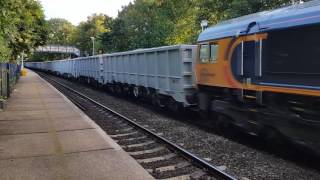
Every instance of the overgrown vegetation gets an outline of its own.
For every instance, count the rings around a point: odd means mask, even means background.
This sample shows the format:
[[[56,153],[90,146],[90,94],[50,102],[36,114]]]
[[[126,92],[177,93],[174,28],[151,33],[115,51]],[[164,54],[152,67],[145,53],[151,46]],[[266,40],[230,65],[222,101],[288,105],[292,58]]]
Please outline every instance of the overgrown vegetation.
[[[9,61],[15,61],[19,55],[23,52],[27,54],[31,52],[32,49],[38,46],[45,44],[47,35],[47,28],[42,8],[39,2],[34,0],[0,0],[0,62]]]

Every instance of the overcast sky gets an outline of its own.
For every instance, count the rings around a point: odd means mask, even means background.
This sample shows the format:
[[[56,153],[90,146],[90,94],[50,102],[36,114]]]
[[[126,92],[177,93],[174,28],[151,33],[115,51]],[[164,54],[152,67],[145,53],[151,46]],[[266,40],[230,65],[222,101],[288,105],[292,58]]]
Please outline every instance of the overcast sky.
[[[129,2],[133,2],[133,0],[40,0],[45,12],[46,19],[55,18],[62,18],[66,19],[72,23],[72,24],[77,25],[82,21],[86,21],[87,17],[94,13],[101,13],[106,14],[112,17],[116,17],[118,12],[118,11],[122,9],[121,7],[125,5],[129,4]]]

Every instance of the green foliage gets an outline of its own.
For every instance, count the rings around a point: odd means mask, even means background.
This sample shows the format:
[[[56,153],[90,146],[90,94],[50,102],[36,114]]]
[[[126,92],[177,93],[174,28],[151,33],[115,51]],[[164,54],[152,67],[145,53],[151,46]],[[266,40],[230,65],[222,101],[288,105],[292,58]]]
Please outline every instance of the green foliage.
[[[92,41],[90,37],[94,37],[95,39],[95,48],[96,52],[100,53],[105,52],[105,46],[102,45],[101,39],[101,35],[109,31],[108,27],[105,26],[107,21],[111,18],[107,16],[102,14],[94,14],[88,18],[86,22],[81,22],[77,27],[74,34],[72,42],[75,45],[83,52],[90,54],[92,53]]]
[[[201,31],[200,22],[205,19],[209,21],[209,25],[213,25],[223,20],[241,16],[265,10],[276,8],[292,2],[290,0],[208,0],[136,0],[132,5],[132,3],[125,7],[119,13],[118,17],[112,20],[107,23],[110,30],[102,35],[102,40],[108,52],[117,51],[123,51],[132,49],[153,47],[166,45],[181,44],[188,44],[195,43],[198,36]]]
[[[44,18],[44,14],[41,6],[38,1],[30,0],[0,0],[0,40],[0,59],[4,60],[8,60],[15,61],[19,55],[23,52],[27,53],[25,54],[31,53],[32,49],[41,45],[45,44],[47,36],[47,29],[46,22]]]
[[[172,22],[173,26],[173,31],[171,31],[168,35],[167,33],[166,41],[166,45],[179,44],[188,44],[192,42],[195,42],[195,40],[200,31],[199,27],[198,29],[198,24],[194,24],[197,20],[197,14],[199,10],[198,3],[196,0],[186,0],[184,4],[180,2],[182,1],[176,0],[171,1],[163,0],[164,8],[167,9],[167,18],[170,18]]]
[[[8,62],[8,61],[10,58],[11,53],[11,49],[9,48],[7,43],[3,36],[0,35],[0,63],[3,62]]]
[[[119,14],[117,18],[113,20],[108,24],[110,27],[110,31],[104,34],[102,38],[104,46],[105,44],[108,51],[120,51],[132,49],[153,47],[162,45],[166,44],[167,38],[166,40],[167,35],[173,31],[174,25],[173,21],[170,20],[168,16],[171,12],[166,9],[161,1],[155,0],[136,0],[134,4],[130,4],[123,9]]]
[[[64,19],[58,18],[54,18],[49,20],[48,21],[48,31],[49,35],[48,39],[47,44],[54,45],[72,45],[73,41],[73,36],[77,28],[68,21]]]
[[[108,21],[106,21],[106,26],[111,28],[109,30],[109,31],[101,35],[101,40],[107,52],[120,51],[124,51],[129,49],[128,43],[129,37],[124,27],[124,21],[120,18],[118,18],[114,20],[112,19],[108,19]]]
[[[293,1],[289,0],[233,0],[230,2],[230,6],[227,10],[228,18],[230,18],[237,17],[254,13],[262,11],[267,10],[273,9],[280,6],[283,6]]]

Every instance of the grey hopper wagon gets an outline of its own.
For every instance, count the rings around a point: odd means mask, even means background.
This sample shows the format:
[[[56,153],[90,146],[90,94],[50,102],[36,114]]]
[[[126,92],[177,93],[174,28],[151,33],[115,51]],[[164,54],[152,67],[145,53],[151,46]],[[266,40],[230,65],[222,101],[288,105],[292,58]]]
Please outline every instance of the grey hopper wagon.
[[[195,88],[193,68],[196,54],[196,46],[192,45],[178,45],[174,46],[168,46],[145,49],[140,49],[132,51],[117,53],[102,55],[100,61],[103,67],[101,73],[101,77],[100,82],[110,85],[120,85],[121,87],[133,91],[134,96],[145,95],[151,95],[163,96],[163,99],[171,100],[170,99],[180,103],[185,107],[193,104],[193,102],[189,102],[187,97],[192,96],[195,92]]]

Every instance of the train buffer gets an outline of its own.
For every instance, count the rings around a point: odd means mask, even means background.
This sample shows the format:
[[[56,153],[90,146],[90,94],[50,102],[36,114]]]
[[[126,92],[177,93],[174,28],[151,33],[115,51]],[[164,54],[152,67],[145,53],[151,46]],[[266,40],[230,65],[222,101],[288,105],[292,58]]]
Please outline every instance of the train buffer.
[[[0,113],[0,179],[67,179],[73,179],[77,180],[84,179],[153,179],[151,175],[145,170],[88,117],[59,92],[33,72],[28,71],[28,75],[21,78],[14,92],[8,102],[5,110]]]

